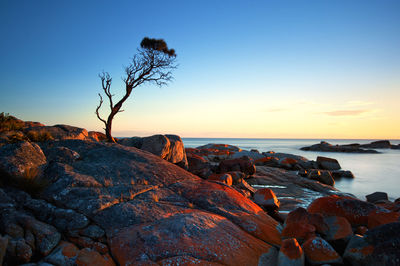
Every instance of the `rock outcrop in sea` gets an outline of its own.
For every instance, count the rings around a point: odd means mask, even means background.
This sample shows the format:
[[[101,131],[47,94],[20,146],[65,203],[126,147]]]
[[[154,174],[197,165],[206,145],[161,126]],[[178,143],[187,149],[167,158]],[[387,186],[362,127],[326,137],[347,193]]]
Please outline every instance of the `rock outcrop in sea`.
[[[380,153],[373,149],[400,149],[400,144],[395,145],[390,143],[390,141],[386,140],[381,140],[379,141],[375,141],[368,144],[358,144],[358,143],[339,145],[333,145],[327,142],[323,141],[317,144],[300,148],[301,150],[308,151],[332,152],[355,153]]]

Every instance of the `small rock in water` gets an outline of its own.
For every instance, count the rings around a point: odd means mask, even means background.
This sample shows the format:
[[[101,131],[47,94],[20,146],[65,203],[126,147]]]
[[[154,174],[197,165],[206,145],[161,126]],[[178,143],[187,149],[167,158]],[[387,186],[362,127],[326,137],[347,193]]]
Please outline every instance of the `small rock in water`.
[[[308,172],[308,178],[315,180],[327,185],[334,186],[335,182],[330,172],[328,171],[314,170],[312,170]]]
[[[387,201],[388,199],[388,194],[384,192],[374,192],[374,193],[367,195],[366,196],[367,202],[369,202],[374,203],[378,201],[385,200]]]
[[[331,173],[334,179],[343,178],[354,178],[354,176],[352,172],[347,170],[334,170],[336,171],[331,171]]]
[[[326,157],[318,156],[317,158],[317,162],[320,166],[322,169],[329,170],[340,170],[341,168],[340,164],[339,163],[336,159]]]

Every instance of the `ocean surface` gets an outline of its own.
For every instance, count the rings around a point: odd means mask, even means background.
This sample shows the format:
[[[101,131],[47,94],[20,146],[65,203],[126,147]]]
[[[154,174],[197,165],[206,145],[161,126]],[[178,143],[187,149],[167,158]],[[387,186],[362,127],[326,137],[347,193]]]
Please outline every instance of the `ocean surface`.
[[[337,159],[343,169],[352,171],[355,177],[354,179],[344,179],[336,180],[335,187],[341,191],[350,193],[365,201],[365,196],[376,191],[380,191],[388,193],[390,199],[393,200],[400,198],[400,150],[382,149],[376,149],[382,153],[376,154],[365,154],[343,153],[323,152],[303,151],[299,148],[319,143],[322,139],[246,139],[224,138],[183,138],[185,147],[196,147],[210,143],[218,143],[234,145],[239,147],[245,150],[256,149],[260,152],[272,151],[300,155],[314,161],[318,155]],[[359,140],[353,139],[345,140],[323,139],[334,145],[356,143],[365,144],[376,140]],[[399,144],[400,140],[390,140],[392,144]]]

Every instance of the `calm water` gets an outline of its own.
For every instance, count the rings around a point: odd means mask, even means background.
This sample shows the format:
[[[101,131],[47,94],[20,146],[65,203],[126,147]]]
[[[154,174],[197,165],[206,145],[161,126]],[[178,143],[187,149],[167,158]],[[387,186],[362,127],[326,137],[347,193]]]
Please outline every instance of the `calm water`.
[[[365,200],[365,195],[378,191],[383,191],[388,193],[390,199],[393,200],[400,197],[400,150],[381,149],[379,154],[354,154],[338,153],[320,152],[302,151],[298,149],[302,147],[318,143],[322,140],[298,139],[253,139],[211,138],[183,138],[185,147],[195,147],[209,143],[220,143],[234,145],[246,150],[256,149],[261,152],[270,151],[289,153],[303,156],[311,160],[315,160],[319,155],[337,159],[344,170],[351,170],[355,176],[355,179],[346,179],[336,180],[335,187],[341,191],[351,193],[361,199]],[[328,140],[327,141],[332,144],[341,144],[358,143],[362,144],[369,143],[374,140]],[[400,140],[391,140],[391,144],[399,144]]]

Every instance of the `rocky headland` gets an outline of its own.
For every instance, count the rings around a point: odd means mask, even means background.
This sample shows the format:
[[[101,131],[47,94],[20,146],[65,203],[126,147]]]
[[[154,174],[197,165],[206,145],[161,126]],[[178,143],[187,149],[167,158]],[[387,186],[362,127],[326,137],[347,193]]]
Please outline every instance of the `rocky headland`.
[[[143,138],[119,139],[117,144],[104,142],[104,134],[66,125],[46,126],[39,123],[18,120],[13,124],[9,121],[1,125],[0,137],[0,264],[7,265],[243,265],[321,265],[325,264],[370,265],[398,265],[400,257],[400,200],[389,202],[384,192],[371,194],[363,201],[334,189],[334,181],[338,178],[354,178],[350,171],[343,170],[335,159],[320,156],[314,161],[296,155],[270,152],[246,151],[234,146],[222,144],[210,144],[195,148],[184,148],[182,140],[177,135],[159,135]]]

